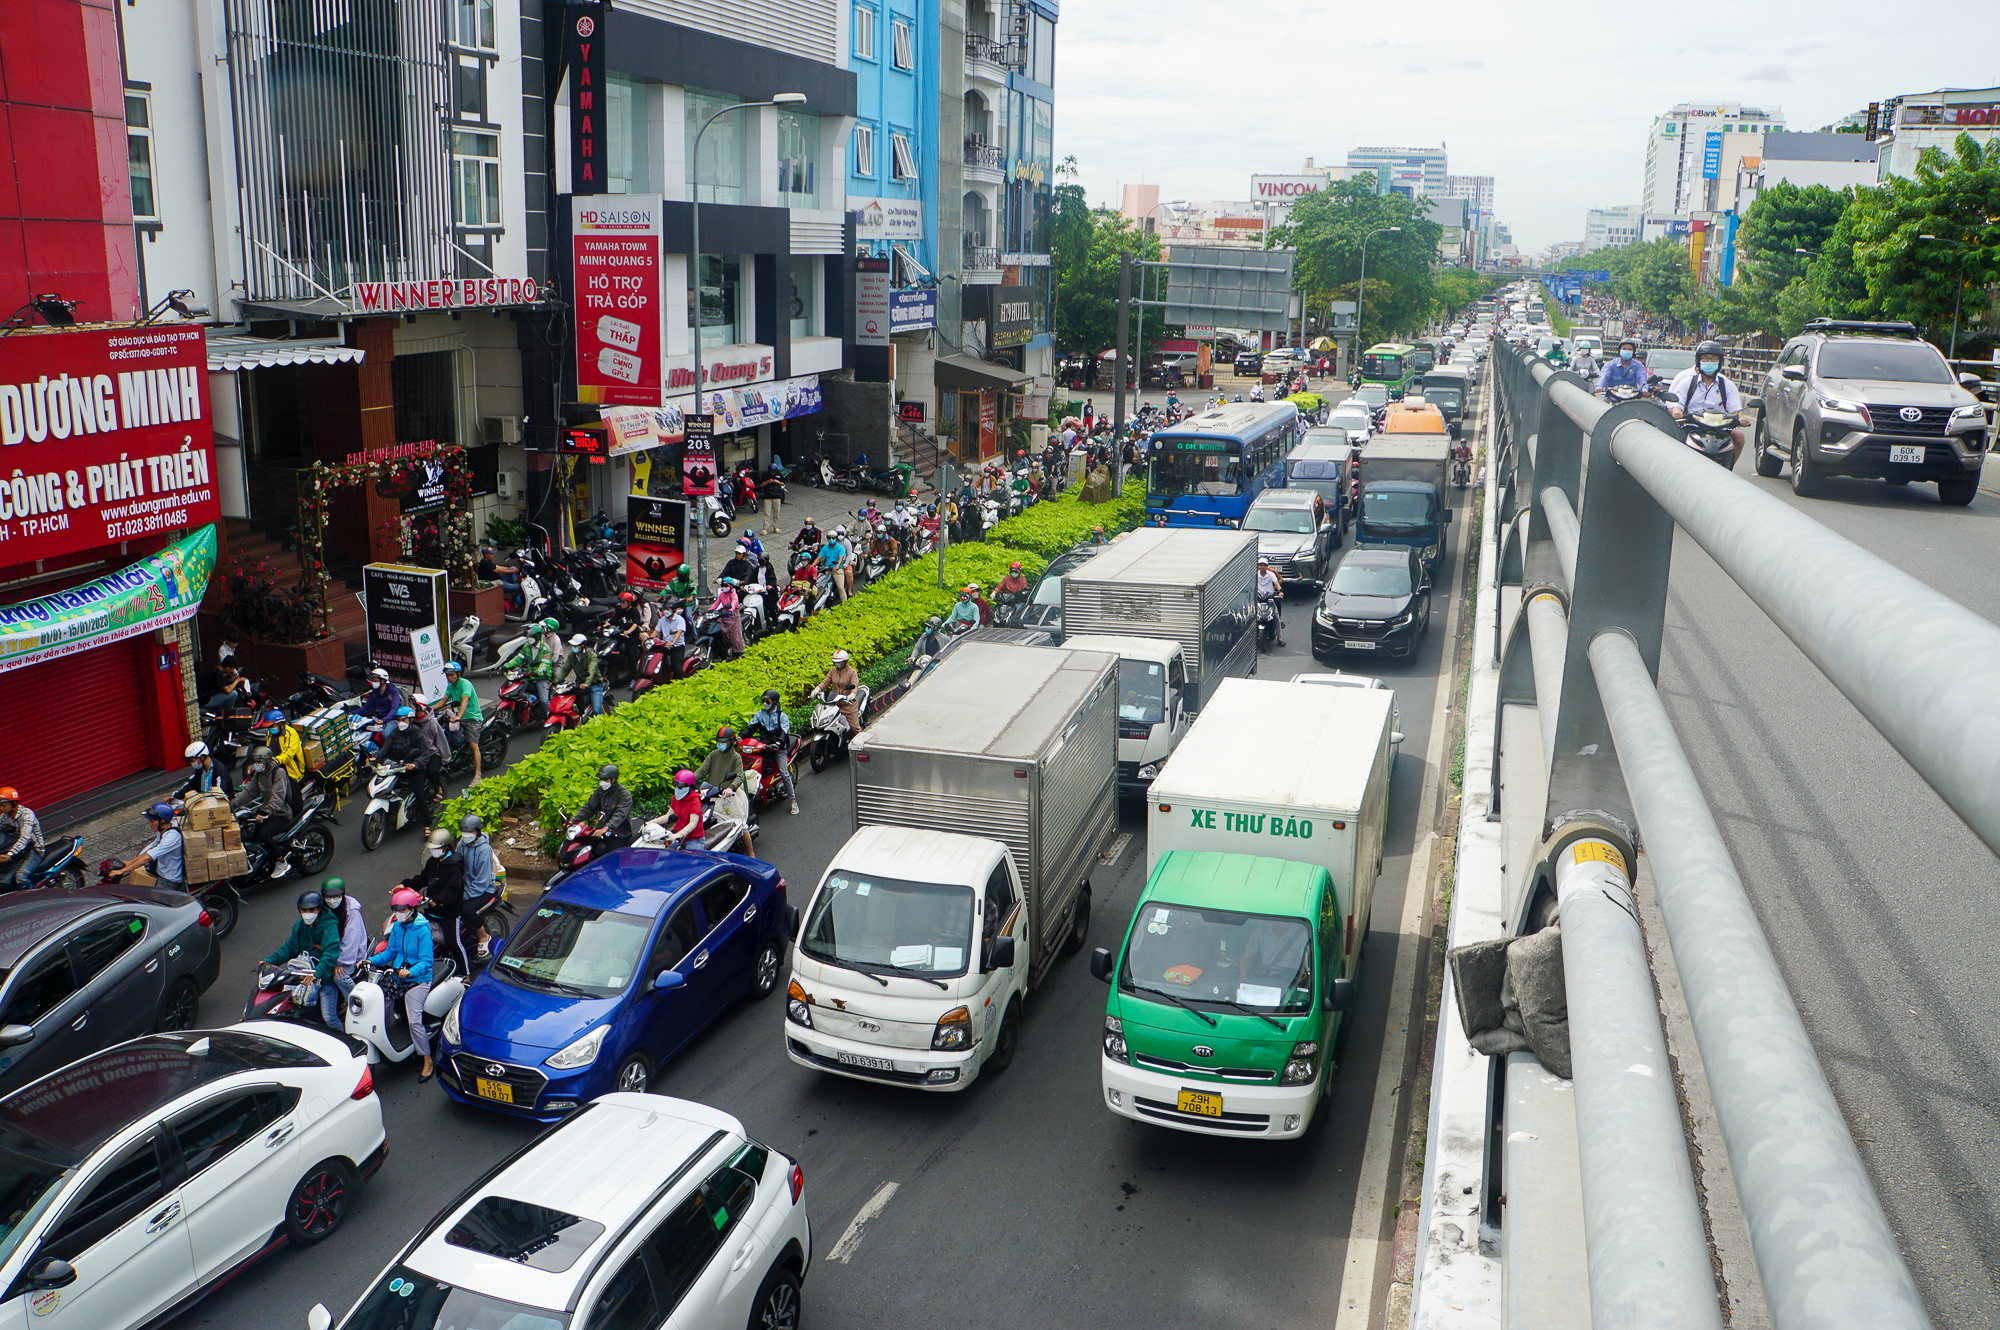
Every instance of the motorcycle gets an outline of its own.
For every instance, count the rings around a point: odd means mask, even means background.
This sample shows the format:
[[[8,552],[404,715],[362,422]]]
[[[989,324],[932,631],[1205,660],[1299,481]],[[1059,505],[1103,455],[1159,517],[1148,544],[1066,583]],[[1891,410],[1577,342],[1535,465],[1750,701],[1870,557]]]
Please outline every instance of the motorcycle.
[[[772,622],[772,632],[795,631],[812,612],[810,593],[806,584],[795,581],[779,592]]]
[[[779,777],[776,745],[744,735],[739,742],[739,750],[746,772],[755,772],[756,790],[751,797],[752,811],[780,802],[788,802],[796,798],[795,777],[788,779]],[[787,770],[796,770],[790,766],[804,750],[806,741],[801,736],[787,735]]]
[[[344,1022],[346,1034],[366,1045],[369,1064],[407,1061],[417,1052],[402,995],[411,983],[386,969],[378,969],[372,960],[363,962],[346,1003]],[[463,995],[466,985],[454,959],[444,957],[433,960],[433,978],[422,1007],[424,1027],[429,1037],[429,1047],[436,1051],[444,1018]]]
[[[513,731],[528,728],[544,710],[537,691],[527,676],[525,668],[516,668],[508,670],[505,683],[495,705],[495,719],[503,722],[509,734]]]
[[[563,841],[556,852],[556,860],[561,877],[566,877],[623,846],[608,841],[596,833],[598,829],[596,822],[580,820],[568,821]],[[552,878],[550,884],[551,888],[559,878]]]
[[[993,597],[994,609],[994,621],[996,626],[1011,627],[1019,626],[1029,604],[1030,594],[1026,589],[1016,592],[997,589]]]
[[[229,935],[235,926],[240,913],[241,898],[232,880],[208,883],[190,883],[185,886],[189,894],[196,897],[209,917],[209,923],[218,942]],[[124,885],[124,879],[130,870],[124,860],[104,859],[98,866],[98,887]]]
[[[270,1019],[287,1020],[324,1029],[316,992],[315,965],[306,955],[293,958],[282,966],[259,964],[257,986],[246,1002],[242,1020]]]
[[[424,795],[425,779],[411,764],[379,761],[373,765],[374,774],[368,785],[369,798],[362,825],[362,843],[369,852],[379,848],[388,832],[414,824],[427,825],[432,811],[432,800]]]
[[[84,866],[79,850],[80,843],[78,837],[70,836],[49,841],[32,864],[23,872],[21,885],[13,890],[46,888],[76,891],[84,885]]]
[[[654,688],[670,680],[668,649],[659,638],[649,640],[640,658],[632,685],[632,695],[635,700]]]
[[[1733,470],[1735,462],[1733,431],[1741,424],[1738,415],[1717,410],[1687,412],[1680,422],[1685,441],[1689,447],[1728,470]]]
[[[1276,596],[1259,595],[1257,607],[1257,645],[1259,651],[1269,652],[1274,645],[1278,635],[1281,611]]]
[[[498,664],[500,656],[492,641],[497,625],[482,626],[482,620],[476,615],[466,615],[452,634],[450,645],[452,656],[458,660],[463,671],[469,675],[486,666]]]
[[[726,495],[719,488],[716,492],[698,499],[699,510],[697,520],[705,522],[711,534],[717,537],[725,537],[730,533],[736,512]]]
[[[497,713],[482,720],[477,740],[481,773],[496,773],[504,767],[511,738],[511,728],[501,715]],[[444,770],[446,776],[455,778],[467,775],[472,771],[473,742],[466,742],[455,746]]]
[[[566,680],[554,685],[543,727],[544,731],[560,732],[580,726],[588,716],[580,710],[576,687],[572,681]]]
[[[811,770],[817,775],[833,757],[845,752],[854,733],[837,705],[837,699],[824,698],[816,690],[813,696],[818,702],[813,712],[807,745]],[[866,716],[870,690],[866,685],[860,685],[852,696],[857,716]]]
[[[280,815],[288,818],[285,829],[274,839],[280,860],[273,862],[269,846],[245,833],[242,842],[246,857],[246,872],[235,879],[239,892],[293,875],[310,876],[323,872],[335,854],[333,826],[338,820],[325,811],[327,792],[310,773],[298,789],[297,812]],[[278,861],[290,864],[290,871],[272,875]]]
[[[754,839],[759,830],[755,823],[733,818],[718,818],[713,813],[718,792],[714,786],[701,787],[703,807],[703,849],[717,853],[732,851],[740,844],[746,832]],[[683,847],[681,838],[670,834],[658,821],[649,821],[641,826],[634,848],[647,849],[679,849]],[[552,877],[551,888],[556,883]]]

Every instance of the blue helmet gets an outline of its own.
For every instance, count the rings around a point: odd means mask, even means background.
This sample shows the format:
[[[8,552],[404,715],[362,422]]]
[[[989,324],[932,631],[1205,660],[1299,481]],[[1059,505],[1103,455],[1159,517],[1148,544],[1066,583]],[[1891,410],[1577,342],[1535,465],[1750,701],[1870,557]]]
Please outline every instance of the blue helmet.
[[[165,822],[171,821],[173,814],[173,808],[167,802],[156,802],[147,809],[145,815],[150,818]]]
[[[397,708],[393,714],[394,718],[399,719],[412,718],[415,714],[412,707],[406,705]]]

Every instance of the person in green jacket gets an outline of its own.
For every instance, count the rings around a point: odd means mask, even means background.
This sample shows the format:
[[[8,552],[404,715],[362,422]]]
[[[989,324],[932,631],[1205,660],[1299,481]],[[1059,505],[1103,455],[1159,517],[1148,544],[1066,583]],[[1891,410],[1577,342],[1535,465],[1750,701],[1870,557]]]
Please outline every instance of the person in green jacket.
[[[532,682],[545,714],[554,682],[563,657],[558,620],[548,617],[532,628],[529,642],[517,658],[517,663],[526,669],[528,679]]]
[[[300,894],[297,903],[299,917],[285,941],[263,960],[264,965],[283,966],[295,957],[305,955],[312,959],[323,1021],[335,1031],[344,1029],[339,990],[332,982],[341,947],[340,928],[317,890]]]
[[[685,600],[694,595],[696,588],[687,566],[684,562],[677,569],[672,579],[666,584],[665,593],[669,596],[681,600]]]
[[[591,715],[602,715],[604,710],[605,678],[598,653],[583,633],[572,635],[566,669],[567,677],[573,681],[580,699],[588,699]]]

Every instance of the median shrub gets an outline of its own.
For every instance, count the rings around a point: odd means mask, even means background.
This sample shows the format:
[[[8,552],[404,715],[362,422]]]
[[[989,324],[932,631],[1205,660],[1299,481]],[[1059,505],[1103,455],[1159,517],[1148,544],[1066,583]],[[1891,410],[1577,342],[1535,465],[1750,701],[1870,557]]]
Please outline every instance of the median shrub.
[[[1107,503],[1093,504],[1082,501],[1080,485],[1062,493],[1055,500],[1041,503],[1018,516],[999,523],[988,536],[989,542],[1039,554],[1046,560],[1090,538],[1093,526],[1102,525],[1109,536],[1138,526],[1144,518],[1145,497],[1143,477],[1136,472],[1128,477],[1121,495]]]

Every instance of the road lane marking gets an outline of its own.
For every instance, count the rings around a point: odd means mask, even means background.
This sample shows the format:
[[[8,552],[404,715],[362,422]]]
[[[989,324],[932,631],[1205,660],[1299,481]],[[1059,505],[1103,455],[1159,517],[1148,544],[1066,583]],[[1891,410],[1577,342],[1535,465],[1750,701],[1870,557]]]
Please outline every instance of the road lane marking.
[[[828,1254],[829,1261],[848,1263],[861,1244],[865,1226],[879,1216],[898,1189],[899,1184],[892,1181],[883,1184],[857,1213]]]
[[[1103,854],[1102,862],[1106,864],[1115,864],[1119,861],[1131,839],[1130,833],[1120,833]]]

